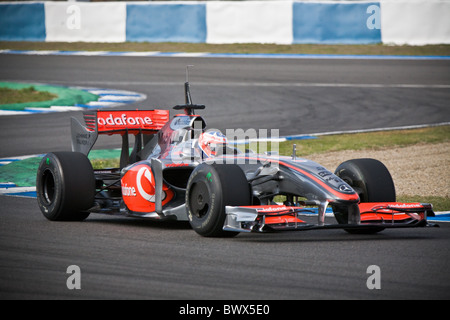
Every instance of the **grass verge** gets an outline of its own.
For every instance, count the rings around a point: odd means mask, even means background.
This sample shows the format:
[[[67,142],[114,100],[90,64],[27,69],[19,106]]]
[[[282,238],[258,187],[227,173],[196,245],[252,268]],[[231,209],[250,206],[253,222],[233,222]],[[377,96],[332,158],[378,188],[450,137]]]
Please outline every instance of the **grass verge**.
[[[279,148],[280,155],[292,155],[292,144],[297,144],[298,156],[304,156],[329,152],[349,150],[361,150],[365,149],[376,150],[380,150],[384,148],[399,148],[417,144],[438,143],[448,142],[450,139],[450,126],[439,126],[435,127],[428,127],[419,129],[386,131],[362,133],[333,135],[328,135],[322,136],[318,139],[306,140],[293,140],[280,143]]]
[[[450,209],[450,198],[446,197],[432,196],[427,196],[427,197],[415,195],[414,196],[404,195],[399,195],[397,201],[402,202],[412,202],[427,203],[431,203],[433,206],[433,210],[437,212],[442,211],[449,211]]]
[[[46,91],[37,91],[34,86],[30,86],[22,89],[16,89],[4,88],[0,87],[0,105],[5,104],[32,102],[52,100],[58,97],[57,95]]]
[[[12,92],[7,90],[4,92],[10,92],[8,96],[12,99],[12,103],[0,103],[0,110],[24,110],[27,108],[49,108],[52,106],[71,106],[77,104],[85,104],[91,101],[97,101],[99,97],[98,96],[83,90],[61,86],[55,86],[38,84],[34,84],[15,82],[0,82],[0,88],[12,90],[19,92],[19,96],[14,96]],[[34,91],[44,94],[40,97],[43,97],[48,94],[52,96],[48,99],[38,100],[34,93]],[[20,102],[19,97],[26,97],[27,99],[33,97],[33,99],[25,102]],[[31,86],[33,90],[29,90]]]
[[[402,46],[396,46],[379,44],[365,45],[335,45],[301,44],[285,45],[248,43],[240,44],[216,44],[194,43],[174,43],[170,42],[162,43],[140,42],[108,43],[99,43],[77,42],[72,43],[60,42],[8,42],[4,41],[0,43],[0,49],[21,50],[50,50],[73,51],[111,51],[115,52],[126,51],[140,52],[147,51],[174,52],[198,52],[221,53],[237,53],[241,54],[256,53],[289,54],[323,54],[346,55],[383,55],[450,56],[450,45]]]

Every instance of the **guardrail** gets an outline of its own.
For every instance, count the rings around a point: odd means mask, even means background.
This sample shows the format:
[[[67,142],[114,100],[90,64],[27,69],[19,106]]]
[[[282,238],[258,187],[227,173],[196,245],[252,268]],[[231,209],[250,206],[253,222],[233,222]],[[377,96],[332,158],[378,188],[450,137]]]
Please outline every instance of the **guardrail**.
[[[5,41],[121,42],[130,41],[211,43],[265,43],[288,44],[310,43],[315,44],[363,44],[376,43],[421,45],[430,44],[450,44],[450,20],[447,15],[450,10],[450,0],[382,0],[380,1],[210,1],[162,2],[16,2],[0,3],[0,40]]]

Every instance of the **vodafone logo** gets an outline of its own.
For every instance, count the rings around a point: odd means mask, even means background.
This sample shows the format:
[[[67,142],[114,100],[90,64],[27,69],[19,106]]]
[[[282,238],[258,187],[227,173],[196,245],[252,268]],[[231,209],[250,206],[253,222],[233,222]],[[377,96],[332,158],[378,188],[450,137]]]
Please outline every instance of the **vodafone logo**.
[[[127,114],[123,113],[119,116],[115,116],[111,113],[107,118],[99,117],[97,120],[98,125],[101,126],[109,125],[110,126],[120,126],[129,125],[133,126],[138,125],[136,126],[143,125],[151,125],[153,124],[152,119],[148,116],[127,116]]]
[[[146,200],[154,203],[155,201],[155,184],[153,175],[151,171],[148,167],[143,167],[139,169],[139,170],[136,177],[136,183],[137,189],[140,195]],[[162,201],[163,200],[164,200],[166,196],[165,192],[163,191]]]
[[[130,187],[125,183],[124,185],[123,183],[121,184],[122,196],[130,196],[134,197],[136,196],[136,192],[134,187]]]

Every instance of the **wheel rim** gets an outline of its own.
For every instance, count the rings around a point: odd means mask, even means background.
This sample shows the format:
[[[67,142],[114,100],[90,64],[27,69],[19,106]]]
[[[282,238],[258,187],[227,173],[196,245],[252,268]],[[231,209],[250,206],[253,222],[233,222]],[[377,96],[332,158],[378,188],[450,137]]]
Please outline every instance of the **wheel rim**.
[[[189,202],[190,210],[195,217],[199,218],[204,217],[207,213],[210,206],[210,194],[206,184],[203,182],[196,182],[192,187],[191,192],[189,198]]]
[[[42,181],[41,190],[42,198],[44,201],[46,205],[48,205],[52,204],[55,198],[55,182],[53,174],[50,170],[45,170],[43,174]]]

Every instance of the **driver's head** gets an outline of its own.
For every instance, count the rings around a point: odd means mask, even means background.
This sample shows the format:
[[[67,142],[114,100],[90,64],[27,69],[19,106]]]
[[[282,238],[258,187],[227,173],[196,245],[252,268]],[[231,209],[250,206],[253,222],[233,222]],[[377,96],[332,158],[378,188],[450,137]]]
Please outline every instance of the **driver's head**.
[[[226,136],[219,131],[207,131],[201,134],[198,141],[200,149],[201,149],[206,157],[213,157],[222,154],[223,149],[227,144],[227,140]]]

